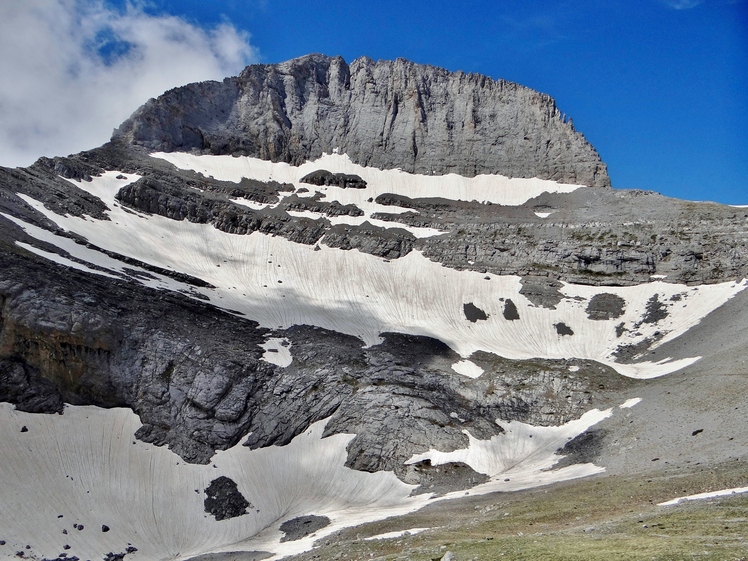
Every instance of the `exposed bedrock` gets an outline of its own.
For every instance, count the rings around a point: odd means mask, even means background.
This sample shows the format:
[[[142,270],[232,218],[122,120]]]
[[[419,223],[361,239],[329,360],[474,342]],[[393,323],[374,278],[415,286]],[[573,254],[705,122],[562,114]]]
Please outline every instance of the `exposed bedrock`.
[[[215,451],[235,444],[246,432],[250,420],[246,405],[247,397],[264,376],[272,375],[272,366],[258,360],[264,351],[258,346],[266,332],[250,321],[238,320],[226,313],[176,293],[163,293],[102,277],[93,277],[14,253],[0,253],[0,300],[3,304],[0,332],[0,398],[38,412],[60,412],[62,402],[80,405],[125,406],[135,410],[143,423],[138,438],[168,447],[189,461],[206,462]]]
[[[68,158],[42,159],[27,170],[0,169],[0,210],[52,230],[58,229],[13,194],[26,193],[57,213],[106,219],[106,207],[95,197],[56,175],[55,169],[66,168],[85,178],[111,169],[144,176],[121,190],[116,198],[126,207],[179,220],[208,223],[227,233],[246,234],[257,231],[310,245],[320,242],[334,248],[355,249],[391,260],[415,250],[451,268],[524,276],[522,294],[538,305],[553,308],[560,302],[559,281],[599,285],[630,285],[650,281],[653,275],[666,276],[665,281],[689,284],[711,283],[748,277],[748,211],[722,205],[672,200],[652,192],[603,189],[580,189],[568,194],[544,194],[517,207],[442,199],[411,199],[401,195],[381,194],[376,203],[413,209],[404,213],[375,213],[372,218],[394,223],[390,229],[370,224],[333,226],[327,217],[363,215],[362,210],[351,204],[343,205],[320,194],[302,198],[302,189],[292,194],[294,185],[243,179],[240,183],[216,180],[190,171],[178,170],[164,161],[143,155],[135,148],[112,143]],[[444,234],[418,238],[399,226],[433,228]],[[275,208],[254,209],[240,203],[242,199],[256,203],[277,204]],[[291,216],[294,211],[318,212],[319,218]],[[536,216],[536,208],[553,209],[548,217]]]
[[[429,199],[410,199],[401,196],[383,195],[377,198],[377,203],[404,206],[414,211],[401,214],[376,213],[375,218],[418,227],[434,228],[448,233],[444,235],[417,239],[413,246],[429,258],[452,268],[518,275],[527,278],[521,293],[538,305],[553,308],[558,302],[558,280],[574,283],[601,285],[631,285],[649,281],[658,274],[668,282],[695,284],[739,280],[748,276],[748,214],[745,210],[711,203],[696,203],[667,198],[652,192],[581,189],[569,194],[544,194],[518,207]],[[532,210],[539,204],[550,204],[557,210],[546,218],[537,217]]]
[[[274,334],[290,341],[294,362],[284,369],[263,361],[260,345],[270,333],[251,322],[175,293],[164,293],[40,262],[21,253],[2,253],[0,267],[0,398],[28,411],[58,413],[64,403],[131,407],[144,422],[136,437],[158,445],[166,445],[189,462],[207,463],[215,450],[229,448],[249,434],[246,444],[253,448],[286,444],[316,421],[329,418],[325,434],[357,434],[348,447],[348,466],[366,471],[393,470],[409,482],[418,483],[420,470],[402,465],[413,455],[434,447],[447,451],[467,446],[466,429],[477,438],[489,438],[502,430],[494,419],[519,420],[538,425],[557,425],[578,417],[590,408],[607,405],[607,394],[634,382],[590,361],[573,361],[581,370],[570,373],[568,361],[511,361],[481,352],[472,358],[486,373],[474,380],[455,373],[450,367],[461,358],[437,339],[385,333],[383,343],[365,349],[360,339],[317,328],[298,326]],[[434,475],[423,469],[420,474],[433,485]],[[462,474],[461,480],[478,481],[476,474]]]
[[[653,275],[666,276],[668,281],[688,284],[717,282],[748,277],[748,216],[728,206],[672,200],[650,192],[591,190],[562,195],[544,195],[516,208],[472,202],[409,198],[383,194],[376,199],[379,204],[404,206],[415,210],[401,214],[377,213],[372,217],[394,223],[388,229],[365,222],[360,225],[332,225],[328,220],[291,216],[288,211],[308,211],[330,216],[362,216],[362,211],[354,205],[344,205],[318,197],[286,196],[277,208],[254,210],[228,199],[232,195],[262,192],[269,199],[278,198],[279,189],[290,191],[294,187],[253,182],[250,191],[201,176],[171,174],[153,168],[143,178],[121,189],[116,198],[130,208],[175,219],[210,224],[227,233],[246,234],[256,231],[284,237],[292,241],[310,245],[320,241],[327,246],[347,250],[354,249],[388,259],[400,258],[414,249],[422,250],[425,256],[453,268],[525,276],[522,293],[538,305],[553,308],[560,300],[558,280],[583,284],[628,285],[649,281]],[[539,219],[531,210],[539,200],[552,201],[557,209],[555,216]],[[419,238],[397,225],[438,229],[443,235]]]
[[[607,169],[594,149],[557,108],[551,97],[514,83],[417,64],[402,59],[375,62],[365,56],[348,64],[341,58],[313,54],[278,64],[248,66],[240,75],[217,82],[201,82],[174,89],[144,104],[115,133],[114,138],[160,151],[195,151],[208,154],[246,155],[297,165],[338,149],[361,165],[426,174],[456,173],[467,176],[493,172],[512,177],[532,177],[593,186],[610,186]]]

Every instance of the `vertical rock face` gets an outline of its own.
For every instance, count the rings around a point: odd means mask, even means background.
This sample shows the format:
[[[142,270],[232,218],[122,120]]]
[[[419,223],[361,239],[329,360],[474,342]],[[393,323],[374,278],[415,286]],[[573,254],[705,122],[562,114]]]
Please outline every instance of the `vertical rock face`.
[[[249,66],[238,76],[219,82],[197,83],[174,89],[140,107],[116,132],[114,137],[153,150],[245,155],[298,164],[336,149],[349,155],[354,162],[364,165],[425,174],[455,173],[466,176],[493,173],[514,177],[550,179],[561,182],[604,187],[611,186],[606,167],[595,150],[562,114],[551,97],[511,82],[411,63],[403,59],[376,62],[362,57],[348,65],[342,58],[310,55],[279,64]]]

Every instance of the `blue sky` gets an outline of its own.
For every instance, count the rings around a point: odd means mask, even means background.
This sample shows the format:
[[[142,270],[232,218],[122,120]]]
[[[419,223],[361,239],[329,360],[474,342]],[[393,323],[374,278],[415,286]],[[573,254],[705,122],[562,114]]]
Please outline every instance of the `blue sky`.
[[[748,0],[558,0],[554,1],[480,0],[415,2],[409,0],[369,2],[349,1],[344,3],[291,0],[152,0],[135,4],[112,0],[104,3],[110,14],[127,13],[163,23],[177,21],[191,30],[204,31],[204,40],[215,52],[214,60],[205,62],[205,75],[212,77],[223,69],[235,73],[247,62],[275,63],[312,52],[343,56],[348,61],[363,55],[376,59],[406,58],[418,62],[511,80],[552,95],[607,163],[614,187],[647,189],[686,199],[748,204]],[[115,40],[106,44],[108,28],[104,27],[94,37],[101,41],[101,63],[128,54]],[[231,34],[230,49],[218,37],[218,29]],[[36,2],[91,3],[86,0],[30,0]],[[174,80],[206,79],[187,75],[172,76]],[[163,30],[165,41],[173,40],[174,33]],[[155,53],[160,43],[149,46]],[[201,48],[196,40],[191,48]]]

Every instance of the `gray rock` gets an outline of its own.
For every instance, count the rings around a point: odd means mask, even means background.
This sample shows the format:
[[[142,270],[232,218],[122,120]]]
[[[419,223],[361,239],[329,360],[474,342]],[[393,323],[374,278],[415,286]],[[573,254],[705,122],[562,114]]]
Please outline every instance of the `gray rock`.
[[[607,320],[617,318],[624,314],[626,301],[624,299],[614,294],[608,293],[598,293],[590,299],[586,310],[589,319],[594,320]]]
[[[203,82],[174,89],[142,106],[115,133],[113,138],[153,150],[248,155],[297,165],[338,148],[361,165],[426,174],[456,173],[467,176],[496,172],[511,177],[537,177],[593,186],[610,186],[607,170],[594,149],[562,114],[551,97],[507,81],[415,64],[403,59],[376,62],[362,57],[348,65],[342,58],[310,55],[274,65],[252,65],[238,76],[219,82]]]
[[[342,188],[355,188],[362,189],[366,187],[367,183],[359,176],[354,174],[332,173],[326,170],[317,170],[301,178],[300,182],[320,186],[336,186]]]
[[[247,515],[247,508],[253,508],[252,504],[246,499],[238,489],[237,484],[232,480],[225,476],[220,476],[212,481],[205,490],[206,497],[204,501],[205,512],[214,516],[217,521],[226,520],[240,516]]]
[[[307,515],[285,521],[281,524],[279,529],[284,532],[284,536],[280,540],[281,542],[296,541],[314,533],[318,530],[328,526],[331,522],[329,518],[325,516]]]

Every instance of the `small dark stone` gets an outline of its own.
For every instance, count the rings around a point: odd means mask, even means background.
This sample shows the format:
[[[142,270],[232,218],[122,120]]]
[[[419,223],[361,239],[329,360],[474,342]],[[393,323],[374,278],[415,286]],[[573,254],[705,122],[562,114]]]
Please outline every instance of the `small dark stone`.
[[[109,526],[103,524],[101,528],[102,532],[109,532],[110,530]]]
[[[0,540],[0,546],[2,546],[6,545],[6,541],[4,540]]]
[[[63,529],[62,533],[65,535],[69,534],[67,533],[69,532],[65,529]]]
[[[22,429],[21,427],[20,432],[24,433],[29,431],[28,430],[27,426],[22,426]]]
[[[138,551],[139,550],[135,547],[133,546],[129,546],[126,548],[126,552],[129,554],[133,553]]]
[[[695,436],[701,433],[705,429],[698,429],[692,432],[692,436]]]
[[[65,544],[63,547],[64,550],[68,550],[72,548],[71,547],[69,544]]]
[[[82,531],[84,528],[85,527],[81,524],[80,523],[77,527],[78,532],[79,531]]]
[[[558,323],[554,325],[558,334],[562,336],[570,336],[575,335],[573,331],[569,326],[562,322]]]

